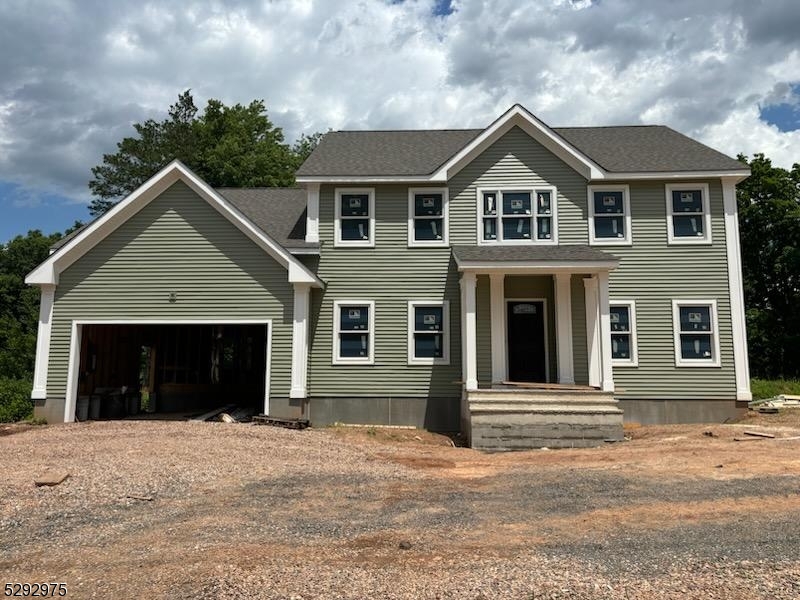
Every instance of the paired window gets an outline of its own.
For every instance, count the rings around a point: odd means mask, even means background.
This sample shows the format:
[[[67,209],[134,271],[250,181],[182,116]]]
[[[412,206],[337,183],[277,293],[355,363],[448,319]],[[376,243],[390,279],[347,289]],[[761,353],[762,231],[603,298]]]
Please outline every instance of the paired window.
[[[408,231],[409,246],[446,246],[448,242],[448,193],[447,188],[409,188],[409,208]]]
[[[483,244],[503,242],[508,243],[556,243],[556,189],[551,187],[538,187],[533,189],[497,190],[478,189],[479,207],[479,242]]]
[[[374,301],[335,301],[334,306],[334,364],[374,364]]]
[[[374,247],[375,241],[375,194],[373,188],[355,188],[351,189],[335,189],[335,246],[349,246]]]
[[[712,242],[709,196],[709,188],[707,184],[667,184],[666,189],[668,240],[669,244],[708,244]]]
[[[717,308],[715,300],[673,300],[673,317],[676,366],[720,366],[719,345],[717,326]]]
[[[610,321],[612,356],[612,363],[616,366],[638,366],[635,314],[635,303],[631,301],[612,301],[610,305]]]
[[[409,316],[408,351],[408,364],[449,364],[449,303],[445,301],[411,301],[408,305]]]
[[[596,245],[628,245],[632,244],[630,203],[628,186],[589,186],[589,225],[590,243]]]

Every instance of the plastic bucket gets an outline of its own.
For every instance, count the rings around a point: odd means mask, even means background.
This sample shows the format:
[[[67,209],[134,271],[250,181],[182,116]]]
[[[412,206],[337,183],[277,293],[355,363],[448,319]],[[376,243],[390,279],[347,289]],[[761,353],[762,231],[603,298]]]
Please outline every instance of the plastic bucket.
[[[96,394],[90,397],[89,408],[89,418],[93,420],[100,420],[101,404],[101,396]]]
[[[79,421],[88,421],[89,412],[90,396],[79,396],[77,401],[76,408],[76,419]]]

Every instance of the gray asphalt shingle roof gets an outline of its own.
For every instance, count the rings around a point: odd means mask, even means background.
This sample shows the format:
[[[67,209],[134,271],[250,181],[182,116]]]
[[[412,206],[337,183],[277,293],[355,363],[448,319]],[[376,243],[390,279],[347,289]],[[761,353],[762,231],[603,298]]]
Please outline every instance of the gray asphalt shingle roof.
[[[427,176],[434,172],[483,131],[478,129],[459,130],[357,131],[340,131],[327,133],[297,173],[298,177],[325,176]],[[553,128],[554,132],[606,170],[612,172],[719,171],[740,170],[746,167],[734,159],[665,126],[618,126],[614,127],[575,127]]]
[[[493,246],[453,246],[452,253],[457,262],[569,262],[601,262],[618,261],[616,257],[611,254],[587,245],[547,245],[537,246],[533,245]]]

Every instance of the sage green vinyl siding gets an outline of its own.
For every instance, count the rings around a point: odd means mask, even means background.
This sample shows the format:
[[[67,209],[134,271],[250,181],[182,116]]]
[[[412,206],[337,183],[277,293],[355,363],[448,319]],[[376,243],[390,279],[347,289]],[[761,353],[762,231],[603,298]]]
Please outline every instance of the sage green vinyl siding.
[[[286,270],[257,246],[224,217],[183,183],[179,182],[170,187],[69,267],[61,274],[55,297],[48,377],[48,397],[65,396],[72,320],[87,319],[128,320],[233,319],[273,320],[270,396],[287,398],[290,386],[293,292]],[[177,301],[169,303],[169,292],[175,292]]]
[[[727,399],[735,398],[735,381],[722,190],[720,180],[708,180],[712,223],[712,245],[667,245],[667,234],[665,181],[629,182],[633,241],[632,246],[602,247],[620,258],[620,266],[610,274],[610,300],[635,300],[638,349],[638,367],[615,366],[613,370],[617,395],[622,398]],[[672,309],[672,299],[717,300],[721,367],[675,367]]]
[[[558,239],[560,244],[586,244],[588,240],[588,227],[586,223],[586,182],[582,176],[519,128],[514,127],[477,157],[449,181],[450,199],[450,242],[455,245],[461,244],[472,245],[477,244],[478,213],[477,188],[503,187],[508,188],[523,188],[538,185],[549,185],[557,187],[557,201]]]
[[[353,247],[334,247],[334,185],[322,185],[320,192],[320,237],[322,248],[317,275],[327,284],[324,291],[315,291],[312,306],[319,313],[310,335],[309,395],[319,397],[357,397],[378,396],[459,398],[461,373],[460,302],[459,276],[449,248],[409,248],[407,231],[408,209],[408,187],[399,185],[375,185],[376,239],[375,248]],[[448,300],[450,304],[450,365],[408,365],[408,303],[412,300]],[[346,300],[375,301],[375,350],[374,365],[333,365],[333,302]],[[359,187],[344,184],[340,187]]]

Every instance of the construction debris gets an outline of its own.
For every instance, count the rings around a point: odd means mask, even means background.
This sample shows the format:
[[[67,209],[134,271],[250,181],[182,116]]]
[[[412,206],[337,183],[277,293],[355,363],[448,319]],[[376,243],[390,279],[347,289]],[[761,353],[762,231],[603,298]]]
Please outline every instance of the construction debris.
[[[33,480],[34,484],[38,487],[46,486],[50,487],[57,486],[67,479],[71,475],[65,471],[49,471]]]
[[[759,437],[766,438],[775,438],[775,435],[773,434],[763,432],[753,431],[743,431],[744,435]]]
[[[155,499],[151,496],[144,496],[132,494],[128,494],[123,498],[150,502],[154,500]]]
[[[238,422],[236,419],[229,414],[223,412],[218,417],[220,421],[227,423],[234,423]]]
[[[267,425],[300,430],[304,429],[310,426],[310,422],[306,419],[296,419],[273,417],[266,415],[257,415],[252,417],[252,421],[256,424],[261,425]]]
[[[773,414],[777,413],[779,409],[788,408],[800,408],[800,396],[796,395],[782,394],[771,398],[759,400],[755,400],[748,403],[748,408],[757,410],[761,413]]]

